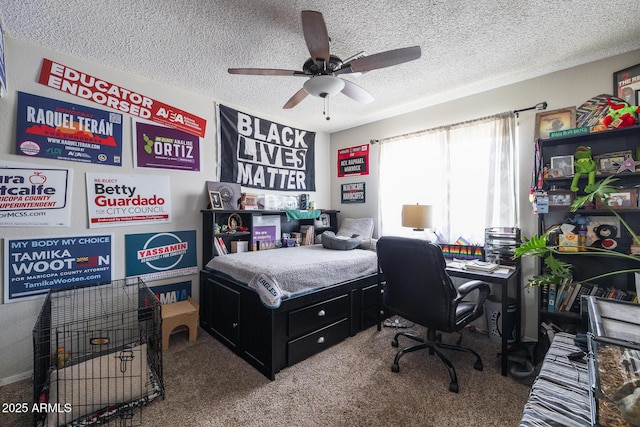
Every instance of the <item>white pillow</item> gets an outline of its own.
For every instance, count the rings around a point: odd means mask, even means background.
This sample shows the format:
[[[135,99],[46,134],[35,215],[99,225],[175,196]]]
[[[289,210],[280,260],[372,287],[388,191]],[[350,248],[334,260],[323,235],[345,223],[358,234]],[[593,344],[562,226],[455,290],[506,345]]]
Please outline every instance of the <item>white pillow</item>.
[[[341,223],[339,230],[337,231],[336,236],[349,237],[349,238],[355,234],[362,237],[362,242],[357,248],[370,249],[372,242],[372,238],[374,227],[374,223],[372,218],[344,218]]]

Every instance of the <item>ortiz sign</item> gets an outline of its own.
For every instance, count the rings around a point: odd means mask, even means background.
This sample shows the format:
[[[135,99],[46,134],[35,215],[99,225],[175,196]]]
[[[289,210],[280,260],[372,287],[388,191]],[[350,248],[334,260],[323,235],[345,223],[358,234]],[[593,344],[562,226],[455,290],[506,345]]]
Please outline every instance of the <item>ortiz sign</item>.
[[[200,137],[205,137],[206,120],[197,116],[113,84],[44,58],[39,79],[39,83],[113,109],[181,130]]]

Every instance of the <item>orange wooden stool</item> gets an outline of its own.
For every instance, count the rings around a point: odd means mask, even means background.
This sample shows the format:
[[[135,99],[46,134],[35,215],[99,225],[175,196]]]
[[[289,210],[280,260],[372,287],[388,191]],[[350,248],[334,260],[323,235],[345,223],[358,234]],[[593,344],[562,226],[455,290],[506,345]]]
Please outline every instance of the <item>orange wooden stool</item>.
[[[171,332],[178,326],[186,326],[189,330],[189,342],[197,340],[197,335],[199,312],[199,304],[195,303],[191,297],[187,301],[183,301],[161,305],[162,319],[162,347],[164,351],[169,348],[169,340]]]

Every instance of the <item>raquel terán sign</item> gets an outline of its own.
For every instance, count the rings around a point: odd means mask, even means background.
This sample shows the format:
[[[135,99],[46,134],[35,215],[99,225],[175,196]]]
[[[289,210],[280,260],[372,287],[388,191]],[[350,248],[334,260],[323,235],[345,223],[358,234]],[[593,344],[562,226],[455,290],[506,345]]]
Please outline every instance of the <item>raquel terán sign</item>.
[[[220,181],[236,183],[248,187],[284,191],[315,191],[315,149],[315,133],[290,127],[246,114],[219,104],[220,148],[221,170]]]
[[[197,116],[117,85],[95,77],[45,58],[43,62],[39,79],[39,83],[47,86],[125,113],[178,129],[200,137],[205,137],[206,120]]]

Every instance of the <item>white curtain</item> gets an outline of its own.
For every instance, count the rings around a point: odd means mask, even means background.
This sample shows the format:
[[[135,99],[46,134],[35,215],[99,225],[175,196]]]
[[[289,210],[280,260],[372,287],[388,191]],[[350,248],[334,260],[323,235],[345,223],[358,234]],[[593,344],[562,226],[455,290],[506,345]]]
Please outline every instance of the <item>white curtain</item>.
[[[515,120],[512,113],[503,113],[498,115],[463,123],[391,138],[381,141],[379,176],[379,225],[380,235],[399,235],[419,237],[413,229],[401,227],[401,210],[403,204],[424,204],[433,206],[433,230],[422,233],[428,238],[434,239],[433,231],[441,234],[448,243],[454,243],[460,236],[473,244],[484,244],[484,228],[498,226],[518,226],[516,203],[517,199],[516,189]]]

